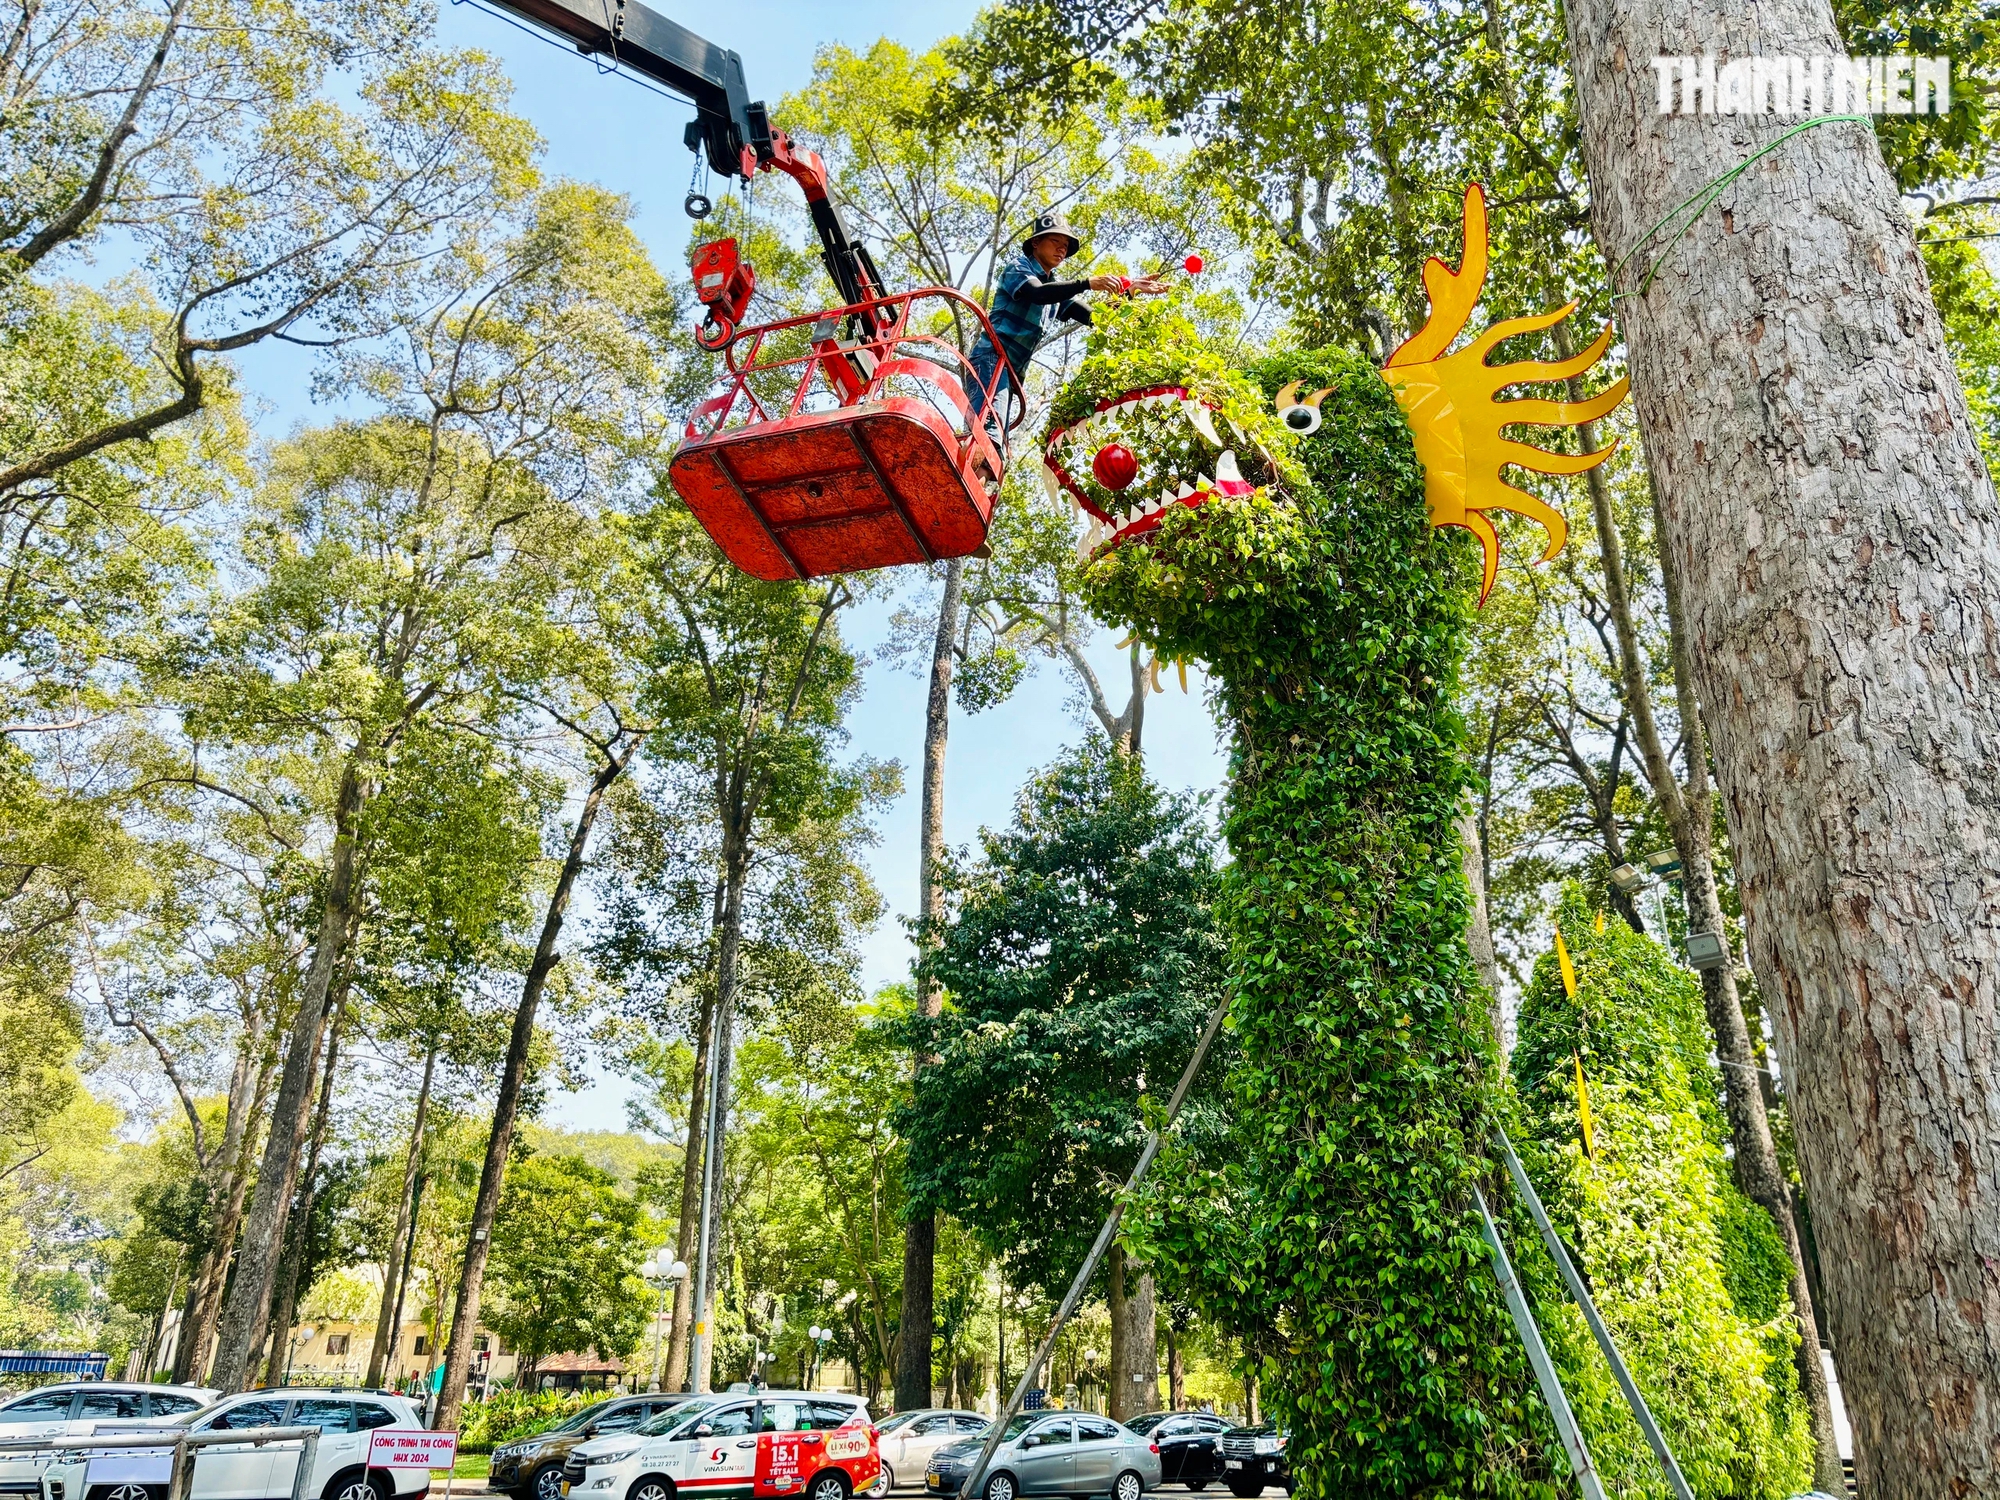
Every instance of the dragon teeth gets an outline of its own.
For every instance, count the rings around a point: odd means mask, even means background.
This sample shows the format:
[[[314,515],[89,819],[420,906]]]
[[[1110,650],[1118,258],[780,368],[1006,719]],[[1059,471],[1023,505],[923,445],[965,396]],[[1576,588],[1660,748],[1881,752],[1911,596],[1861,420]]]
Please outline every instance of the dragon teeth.
[[[1233,450],[1224,450],[1216,462],[1216,477],[1218,481],[1243,482]]]
[[[1048,498],[1052,503],[1061,504],[1062,493],[1054,471],[1046,462],[1040,466],[1040,478]]]
[[[1197,402],[1189,401],[1182,404],[1183,413],[1194,428],[1213,445],[1219,448],[1223,445],[1214,428],[1211,415],[1206,407]]]
[[[1228,424],[1239,442],[1247,446],[1249,442],[1246,432],[1234,417],[1230,416],[1228,420]]]
[[[1195,482],[1195,486],[1198,491],[1213,491],[1215,487],[1215,480],[1204,474],[1199,476]]]
[[[1178,493],[1177,498],[1184,499],[1190,496],[1194,493],[1194,484],[1184,481],[1180,487]]]

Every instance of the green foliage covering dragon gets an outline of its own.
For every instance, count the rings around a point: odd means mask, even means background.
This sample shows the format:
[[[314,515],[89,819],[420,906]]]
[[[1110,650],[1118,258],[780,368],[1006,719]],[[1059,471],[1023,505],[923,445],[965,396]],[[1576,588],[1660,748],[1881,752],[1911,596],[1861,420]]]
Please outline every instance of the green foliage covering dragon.
[[[1555,1494],[1552,1440],[1481,1240],[1471,1186],[1493,1170],[1484,1144],[1498,1085],[1497,1050],[1464,939],[1469,904],[1452,824],[1468,779],[1452,692],[1496,539],[1487,509],[1524,511],[1559,535],[1560,518],[1500,481],[1499,463],[1534,463],[1539,450],[1503,442],[1491,395],[1512,380],[1558,378],[1558,366],[1486,366],[1495,333],[1447,356],[1485,274],[1483,213],[1474,191],[1463,267],[1427,266],[1434,318],[1380,370],[1342,349],[1298,350],[1235,369],[1169,306],[1132,307],[1105,322],[1076,378],[1056,400],[1045,450],[1051,489],[1065,490],[1092,516],[1082,587],[1099,615],[1127,622],[1165,656],[1205,661],[1233,747],[1223,828],[1233,855],[1222,908],[1232,948],[1235,1140],[1219,1165],[1184,1159],[1137,1217],[1132,1238],[1259,1352],[1301,1491],[1313,1497]],[[1513,407],[1513,421],[1560,422],[1601,411],[1602,402]]]

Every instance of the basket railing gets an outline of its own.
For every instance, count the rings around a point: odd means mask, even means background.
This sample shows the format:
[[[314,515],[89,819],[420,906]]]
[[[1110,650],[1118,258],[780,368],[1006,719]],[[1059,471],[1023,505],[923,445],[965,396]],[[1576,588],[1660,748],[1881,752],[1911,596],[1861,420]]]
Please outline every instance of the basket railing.
[[[916,393],[949,422],[960,444],[959,464],[977,456],[997,482],[1004,469],[1004,448],[996,448],[984,419],[1008,385],[1006,366],[999,357],[983,382],[960,344],[967,332],[984,336],[999,350],[985,308],[953,288],[929,286],[739,329],[721,349],[725,370],[720,391],[692,409],[685,428],[687,440],[700,441],[734,430],[812,414],[862,406],[897,393],[896,380],[916,381]],[[976,418],[971,392],[984,393]],[[936,316],[940,310],[951,314],[948,324]]]

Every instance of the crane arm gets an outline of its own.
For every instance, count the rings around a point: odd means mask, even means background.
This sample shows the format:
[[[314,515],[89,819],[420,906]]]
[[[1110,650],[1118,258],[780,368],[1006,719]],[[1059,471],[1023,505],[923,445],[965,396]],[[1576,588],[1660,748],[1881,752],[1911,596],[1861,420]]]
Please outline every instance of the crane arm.
[[[781,170],[800,184],[822,247],[822,260],[844,299],[850,304],[883,294],[883,287],[865,250],[852,240],[832,198],[826,165],[816,153],[793,145],[782,130],[772,129],[764,103],[749,100],[740,54],[710,42],[637,0],[486,0],[495,7],[567,38],[585,55],[604,56],[693,101],[698,113],[683,137],[689,148],[704,153],[713,171],[747,180],[759,170]]]

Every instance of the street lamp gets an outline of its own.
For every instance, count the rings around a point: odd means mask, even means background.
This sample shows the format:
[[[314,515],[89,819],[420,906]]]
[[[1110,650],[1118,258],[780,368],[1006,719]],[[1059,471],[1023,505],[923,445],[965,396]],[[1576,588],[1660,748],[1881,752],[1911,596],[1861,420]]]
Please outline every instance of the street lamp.
[[[655,1321],[655,1348],[648,1390],[657,1392],[661,1387],[661,1348],[666,1299],[673,1286],[687,1276],[688,1268],[685,1262],[671,1256],[670,1252],[662,1248],[648,1255],[639,1268],[639,1274],[648,1284],[658,1287],[659,1300]]]
[[[300,1342],[310,1342],[316,1331],[311,1325],[302,1325],[293,1331],[287,1356],[283,1383],[289,1386],[293,1360]]]
[[[807,1382],[807,1390],[817,1389],[817,1381],[825,1343],[833,1337],[833,1330],[814,1324],[807,1331],[813,1347],[812,1366]]]

